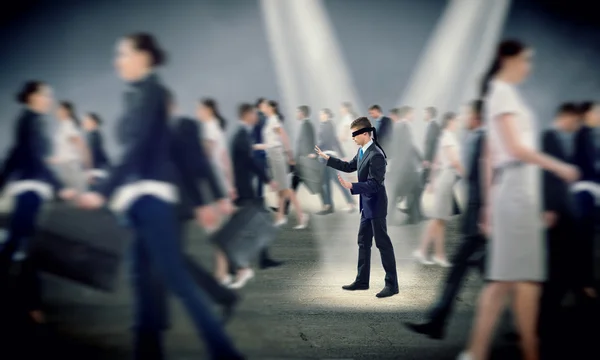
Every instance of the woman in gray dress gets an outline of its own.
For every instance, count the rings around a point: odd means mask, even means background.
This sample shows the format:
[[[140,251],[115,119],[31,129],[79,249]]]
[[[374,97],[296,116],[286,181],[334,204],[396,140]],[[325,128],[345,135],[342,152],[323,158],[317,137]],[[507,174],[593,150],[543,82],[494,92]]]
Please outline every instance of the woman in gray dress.
[[[442,131],[437,148],[437,152],[434,164],[437,170],[430,173],[434,181],[429,181],[429,185],[427,191],[433,193],[434,201],[434,207],[430,214],[431,220],[426,229],[421,241],[420,247],[412,255],[423,264],[437,264],[444,267],[448,267],[451,265],[447,260],[444,243],[446,223],[454,213],[454,186],[458,176],[462,176],[464,171],[459,155],[459,145],[455,133],[458,123],[456,114],[452,113],[446,113],[441,124]],[[433,243],[435,254],[430,261],[427,257],[428,248]]]
[[[537,326],[540,285],[545,279],[545,251],[538,179],[539,168],[551,171],[567,182],[574,182],[580,175],[576,168],[539,152],[536,143],[537,134],[531,113],[517,91],[516,86],[524,80],[530,71],[532,53],[528,47],[515,40],[508,40],[500,44],[491,68],[484,79],[482,92],[485,102],[485,119],[488,123],[488,143],[486,149],[486,201],[483,228],[489,236],[487,278],[488,282],[481,292],[475,321],[467,350],[459,355],[459,360],[484,360],[488,358],[490,343],[497,320],[507,302],[511,297],[522,348],[523,360],[538,360]]]

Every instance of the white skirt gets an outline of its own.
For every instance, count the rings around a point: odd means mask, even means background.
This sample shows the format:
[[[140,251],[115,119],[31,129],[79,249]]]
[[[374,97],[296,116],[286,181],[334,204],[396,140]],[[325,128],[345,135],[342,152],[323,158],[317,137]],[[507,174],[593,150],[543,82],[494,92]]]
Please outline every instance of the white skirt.
[[[267,158],[271,177],[278,185],[279,190],[284,190],[290,188],[290,181],[288,175],[288,165],[282,146],[275,147],[266,149]]]

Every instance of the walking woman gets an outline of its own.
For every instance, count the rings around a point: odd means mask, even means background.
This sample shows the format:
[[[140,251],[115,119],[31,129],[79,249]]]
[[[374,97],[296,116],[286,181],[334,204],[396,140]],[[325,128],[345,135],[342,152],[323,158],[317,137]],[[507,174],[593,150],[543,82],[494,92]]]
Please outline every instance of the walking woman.
[[[37,218],[44,202],[52,199],[56,191],[64,200],[75,197],[75,190],[65,189],[48,165],[51,154],[51,144],[46,135],[46,121],[43,117],[52,110],[53,100],[51,87],[40,81],[28,81],[17,95],[17,100],[24,107],[15,123],[14,144],[5,162],[0,175],[0,193],[7,184],[7,194],[15,199],[8,226],[8,236],[0,246],[0,276],[5,277],[14,263],[21,263],[21,273],[17,279],[25,293],[17,295],[24,298],[18,301],[18,306],[24,306],[34,321],[40,323],[44,321],[41,306],[40,286],[34,266],[29,258],[29,243],[35,232]]]
[[[111,208],[127,216],[134,235],[133,251],[134,323],[134,351],[136,359],[163,359],[163,334],[168,325],[165,292],[167,287],[178,297],[185,307],[199,334],[204,340],[212,359],[243,359],[238,352],[205,301],[202,293],[189,274],[181,253],[176,208],[178,194],[175,186],[176,172],[172,164],[170,125],[168,119],[168,93],[153,70],[165,62],[165,55],[151,34],[139,33],[124,37],[119,43],[116,64],[120,77],[131,85],[125,96],[125,111],[118,124],[118,139],[126,148],[120,163],[113,167],[110,176],[102,183],[98,192],[87,193],[79,197],[80,206],[92,209],[102,207],[109,198]],[[187,168],[181,166],[182,175],[190,179],[195,177]],[[197,192],[188,194],[195,205],[199,203]]]
[[[308,214],[303,212],[295,193],[291,188],[290,181],[288,177],[288,170],[290,165],[294,165],[293,155],[291,150],[289,138],[282,125],[281,115],[279,114],[278,103],[270,100],[264,108],[267,119],[263,131],[263,144],[254,144],[254,150],[266,150],[268,163],[269,165],[272,179],[279,185],[279,200],[278,209],[275,222],[275,226],[281,226],[287,223],[287,219],[285,215],[285,203],[288,198],[296,211],[297,220],[297,224],[293,229],[303,229],[307,227],[308,221]]]
[[[523,360],[539,360],[539,354],[537,337],[538,307],[540,296],[540,285],[546,279],[545,268],[545,245],[541,215],[539,180],[540,167],[554,173],[567,182],[574,182],[580,175],[576,168],[539,152],[536,143],[537,133],[533,116],[516,87],[528,76],[531,66],[532,50],[517,40],[506,40],[499,45],[493,63],[482,84],[482,96],[484,100],[485,118],[488,122],[487,175],[486,213],[484,227],[491,235],[488,247],[487,282],[480,295],[477,312],[467,350],[458,357],[462,360],[488,360],[490,344],[497,320],[510,298],[521,340]],[[493,185],[491,183],[493,168]]]
[[[55,154],[52,161],[56,169],[58,175],[62,182],[80,192],[85,190],[87,185],[86,176],[86,169],[90,169],[91,163],[90,153],[80,129],[80,122],[76,115],[74,106],[71,102],[65,101],[60,101],[56,114],[59,124],[55,137],[55,142],[54,146]]]
[[[420,246],[413,255],[424,264],[437,264],[444,267],[448,267],[451,265],[447,260],[445,248],[445,233],[446,223],[454,213],[454,187],[458,176],[464,176],[464,169],[460,159],[460,153],[459,146],[455,133],[458,125],[457,116],[453,113],[449,113],[444,116],[441,126],[442,131],[437,148],[437,153],[435,163],[436,171],[431,171],[430,176],[434,178],[429,180],[428,191],[433,193],[434,199],[434,205],[430,221],[422,238]],[[433,242],[434,248],[434,255],[431,262],[427,257],[428,248]]]
[[[332,120],[334,115],[330,109],[324,108],[320,113],[320,124],[318,134],[318,142],[317,146],[326,154],[339,158],[345,158],[345,152],[341,145],[337,135],[335,126]],[[334,213],[332,190],[332,181],[340,189],[346,201],[347,205],[346,212],[353,212],[355,209],[355,202],[349,190],[343,187],[337,178],[337,171],[329,166],[324,169],[322,198],[323,204],[323,209],[316,214],[323,215]],[[316,156],[314,153],[310,155]]]

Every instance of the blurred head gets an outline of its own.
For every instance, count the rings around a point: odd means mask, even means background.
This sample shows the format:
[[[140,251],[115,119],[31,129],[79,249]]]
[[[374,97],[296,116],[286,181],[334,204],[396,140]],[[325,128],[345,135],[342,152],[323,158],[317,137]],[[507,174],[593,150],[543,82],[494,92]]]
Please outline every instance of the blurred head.
[[[352,122],[350,127],[351,132],[353,132],[367,128],[371,128],[372,127],[371,123],[368,118],[364,117],[359,117]],[[371,139],[371,132],[366,132],[352,137],[353,140],[357,145],[362,146],[368,143]]]
[[[246,103],[242,104],[238,107],[238,116],[242,122],[246,123],[248,125],[253,126],[257,123],[258,119],[258,115],[256,111],[255,107],[250,104]]]
[[[577,104],[573,103],[565,103],[560,105],[556,112],[556,115],[554,120],[554,124],[556,128],[562,131],[569,132],[573,132],[579,129],[580,125],[580,121],[581,115],[580,108]]]
[[[256,103],[256,107],[260,112],[265,113],[265,110],[268,105],[268,100],[264,98],[259,98]]]
[[[430,121],[436,118],[437,116],[437,109],[434,107],[428,107],[424,109],[424,121]]]
[[[463,111],[464,111],[463,115],[465,124],[465,127],[469,130],[473,130],[477,128],[482,125],[482,121],[483,101],[481,100],[475,100],[464,107]]]
[[[392,121],[396,122],[400,120],[399,112],[399,108],[394,108],[389,111],[389,117],[390,117]]]
[[[442,121],[440,125],[443,130],[454,131],[456,130],[458,122],[457,120],[458,118],[456,114],[452,112],[447,112],[449,113],[445,113],[442,119]]]
[[[402,120],[404,120],[411,121],[413,117],[413,110],[411,107],[407,106],[403,106],[398,109],[398,117]]]
[[[196,113],[199,119],[203,121],[207,121],[214,120],[217,112],[217,104],[215,100],[211,99],[202,99],[198,102],[198,106],[196,109]]]
[[[354,115],[354,112],[352,104],[349,102],[344,102],[341,104],[340,111],[341,116],[350,115]]]
[[[333,113],[330,109],[326,108],[325,108],[321,110],[319,116],[320,121],[324,122],[330,120],[334,117]]]
[[[117,46],[117,55],[115,61],[115,65],[120,77],[126,81],[136,81],[142,79],[154,68],[164,64],[166,61],[166,54],[160,47],[153,35],[145,33],[135,33],[127,36],[121,39]]]
[[[269,100],[264,107],[264,111],[265,115],[270,116],[279,114],[279,105],[276,101],[272,100]]]
[[[16,97],[18,103],[22,104],[39,113],[46,114],[50,112],[54,102],[52,90],[48,85],[40,81],[27,81],[21,88]]]
[[[580,105],[580,109],[581,115],[585,124],[590,127],[596,127],[600,126],[600,104],[596,103],[592,101],[587,101]]]
[[[504,40],[498,45],[494,59],[490,68],[484,77],[481,88],[481,95],[482,99],[486,95],[489,88],[489,83],[495,76],[502,76],[503,79],[512,83],[522,83],[529,74],[531,70],[533,53],[531,49],[521,42],[517,40]]]
[[[88,113],[84,115],[83,126],[86,131],[92,131],[96,129],[101,126],[102,122],[101,118],[95,113]]]
[[[308,106],[304,105],[297,107],[297,118],[298,120],[302,120],[307,119],[310,115],[310,109]]]
[[[369,115],[372,119],[377,119],[381,117],[382,115],[382,111],[380,106],[378,105],[374,105],[370,107],[368,111]]]
[[[58,119],[63,121],[68,120],[73,120],[76,122],[78,122],[76,114],[74,104],[68,101],[60,101],[57,110],[56,115]]]

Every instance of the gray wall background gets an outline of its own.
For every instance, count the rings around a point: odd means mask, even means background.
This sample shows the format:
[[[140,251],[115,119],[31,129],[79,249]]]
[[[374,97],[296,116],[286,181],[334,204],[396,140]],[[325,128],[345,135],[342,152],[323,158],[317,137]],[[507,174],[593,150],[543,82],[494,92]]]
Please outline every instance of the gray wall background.
[[[160,71],[163,79],[173,89],[184,112],[192,113],[197,98],[208,96],[216,98],[230,123],[235,123],[235,106],[242,101],[253,101],[260,96],[279,99],[278,90],[258,1],[242,0],[182,0],[158,1],[148,0],[78,1],[57,0],[42,2],[1,28],[0,39],[3,49],[0,59],[0,159],[11,142],[13,121],[19,109],[13,97],[22,82],[28,79],[43,79],[54,87],[57,98],[74,101],[79,111],[97,111],[106,121],[106,138],[111,154],[119,150],[113,141],[112,128],[120,111],[123,85],[115,75],[112,65],[115,42],[121,35],[140,30],[153,32],[170,54],[170,64]],[[360,96],[365,104],[377,103],[388,109],[395,105],[417,63],[424,46],[446,4],[445,0],[325,0],[326,7]],[[517,37],[533,45],[536,51],[536,68],[532,77],[523,87],[524,94],[540,118],[550,121],[555,107],[562,101],[600,99],[600,70],[596,64],[600,56],[598,41],[600,31],[576,13],[571,14],[552,8],[537,1],[515,0],[506,24],[505,36]],[[329,104],[336,111],[339,104]]]

